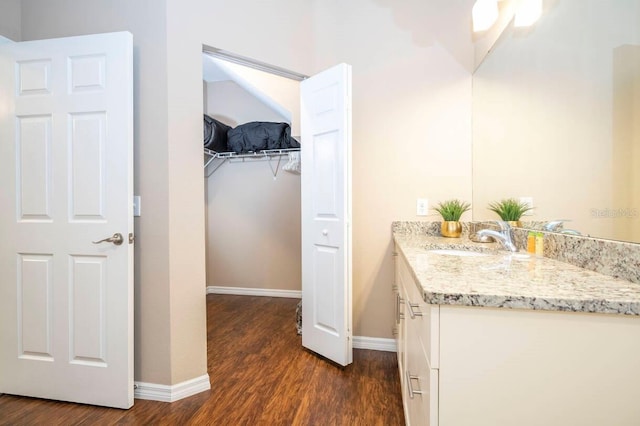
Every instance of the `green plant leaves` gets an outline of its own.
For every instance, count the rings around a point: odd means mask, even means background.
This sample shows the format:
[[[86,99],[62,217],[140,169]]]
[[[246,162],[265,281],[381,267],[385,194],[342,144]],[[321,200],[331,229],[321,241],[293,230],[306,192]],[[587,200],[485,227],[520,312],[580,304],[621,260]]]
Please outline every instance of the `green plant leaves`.
[[[509,198],[488,204],[488,209],[498,214],[503,221],[516,221],[520,220],[521,216],[528,211],[533,210],[526,203],[522,203],[517,200],[513,198]]]
[[[463,213],[469,210],[471,207],[470,203],[463,202],[457,199],[453,199],[438,203],[438,205],[433,209],[441,215],[444,221],[459,221]]]

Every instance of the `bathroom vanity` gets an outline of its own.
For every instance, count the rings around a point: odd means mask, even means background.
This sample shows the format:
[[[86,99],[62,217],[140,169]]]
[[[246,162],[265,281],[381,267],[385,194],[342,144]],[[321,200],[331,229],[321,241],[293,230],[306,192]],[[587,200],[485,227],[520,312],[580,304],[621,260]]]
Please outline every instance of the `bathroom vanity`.
[[[467,238],[453,239],[422,235],[394,233],[396,270],[394,290],[398,357],[406,422],[411,425],[467,426],[536,425],[640,425],[640,284],[618,279],[552,259],[509,253],[491,245],[470,242]]]

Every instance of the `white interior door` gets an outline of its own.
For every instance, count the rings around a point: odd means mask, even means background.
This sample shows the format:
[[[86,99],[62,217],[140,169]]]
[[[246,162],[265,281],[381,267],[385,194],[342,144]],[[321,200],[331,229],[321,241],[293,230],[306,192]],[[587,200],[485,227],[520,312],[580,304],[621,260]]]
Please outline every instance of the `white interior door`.
[[[126,408],[133,406],[133,246],[128,236],[133,233],[132,200],[132,141],[133,135],[132,38],[130,33],[115,33],[0,45],[0,272],[0,392],[11,394]],[[118,246],[115,242],[91,243],[114,235],[121,234],[123,242]]]
[[[352,363],[351,235],[351,66],[341,64],[301,82],[301,125],[302,249],[302,342],[303,346],[343,366]]]

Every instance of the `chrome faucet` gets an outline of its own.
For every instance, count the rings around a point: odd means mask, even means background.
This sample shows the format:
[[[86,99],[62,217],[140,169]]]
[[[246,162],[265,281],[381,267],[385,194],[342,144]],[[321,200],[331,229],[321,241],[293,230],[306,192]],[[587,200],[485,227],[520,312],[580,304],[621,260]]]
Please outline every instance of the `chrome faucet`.
[[[543,228],[544,231],[554,232],[558,232],[563,234],[576,235],[582,235],[579,231],[572,229],[564,229],[562,225],[563,225],[564,220],[555,220],[546,223]]]
[[[561,230],[564,220],[553,220],[555,221],[550,221],[545,224],[543,228],[544,231],[555,232]]]
[[[519,250],[514,243],[512,234],[511,229],[508,223],[504,221],[494,221],[500,226],[500,231],[497,231],[489,229],[484,229],[480,230],[476,233],[478,237],[487,236],[491,236],[496,240],[501,243],[504,248],[512,252],[516,252]]]

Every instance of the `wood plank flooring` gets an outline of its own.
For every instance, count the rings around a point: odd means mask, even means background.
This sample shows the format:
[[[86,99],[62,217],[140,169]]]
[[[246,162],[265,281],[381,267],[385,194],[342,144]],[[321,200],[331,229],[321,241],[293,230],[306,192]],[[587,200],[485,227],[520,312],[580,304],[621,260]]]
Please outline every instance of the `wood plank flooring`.
[[[136,400],[130,411],[4,395],[0,397],[0,425],[368,425],[404,425],[396,357],[394,353],[354,349],[354,363],[346,368],[340,368],[303,349],[295,329],[295,299],[243,296],[207,295],[208,332],[208,367],[213,389],[170,404],[154,401]]]

